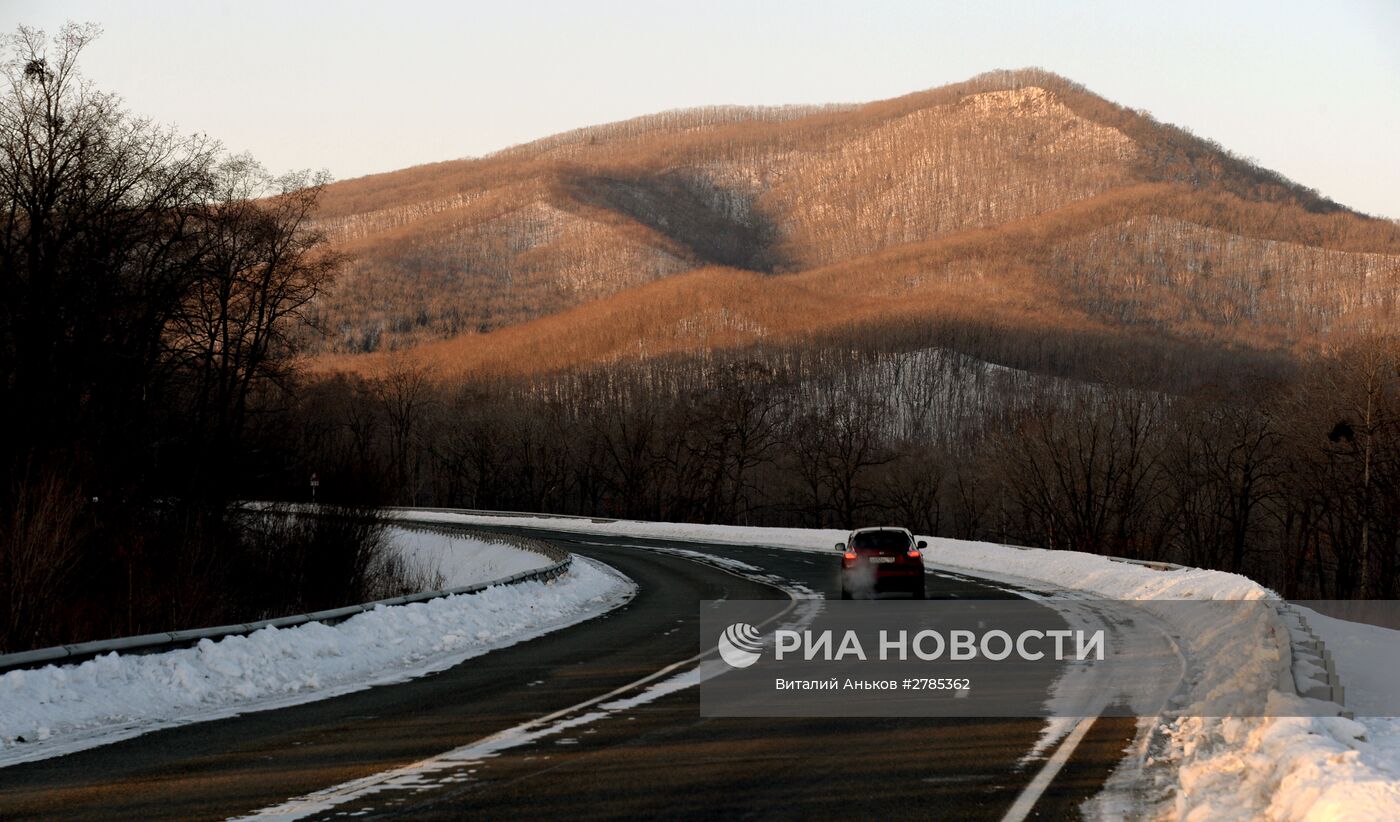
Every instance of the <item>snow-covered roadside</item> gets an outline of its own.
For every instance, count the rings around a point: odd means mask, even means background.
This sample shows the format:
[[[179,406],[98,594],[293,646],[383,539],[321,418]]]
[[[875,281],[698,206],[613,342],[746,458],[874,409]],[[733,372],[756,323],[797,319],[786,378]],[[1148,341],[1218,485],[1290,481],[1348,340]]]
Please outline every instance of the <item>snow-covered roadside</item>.
[[[394,526],[387,529],[386,534],[396,553],[415,571],[426,578],[438,580],[429,590],[448,590],[505,578],[521,572],[543,568],[553,564],[554,560],[540,553],[468,536]]]
[[[1176,632],[1198,664],[1196,691],[1212,694],[1212,702],[1197,707],[1216,716],[1190,716],[1161,724],[1144,720],[1140,742],[1101,795],[1084,810],[1101,818],[1149,815],[1196,820],[1243,820],[1400,819],[1400,720],[1389,718],[1354,721],[1339,717],[1283,716],[1314,712],[1296,696],[1274,690],[1282,658],[1264,609],[1239,609],[1243,623],[1225,625],[1200,623],[1176,625]],[[1091,555],[924,537],[931,543],[924,559],[932,570],[962,571],[1024,587],[1063,589],[1106,599],[1137,600],[1150,611],[1154,601],[1277,599],[1275,594],[1243,576],[1199,569],[1161,571]],[[846,535],[842,531],[721,526],[541,517],[509,517],[509,523],[581,533],[698,540],[827,552]],[[1344,681],[1353,695],[1362,687],[1348,672],[1369,667],[1377,672],[1372,687],[1394,689],[1377,664],[1358,660],[1386,651],[1366,642],[1348,658],[1327,634],[1328,620],[1319,616],[1309,620],[1333,650]],[[413,519],[468,523],[502,523],[501,517],[440,512],[413,512]],[[1259,714],[1262,700],[1268,717],[1239,718],[1219,717],[1233,703]],[[1061,735],[1066,723],[1050,720],[1046,743]],[[1192,610],[1157,608],[1158,614],[1179,620]],[[1201,617],[1221,612],[1200,608]]]
[[[1216,680],[1204,687],[1225,699],[1265,697],[1267,717],[1189,716],[1145,730],[1156,733],[1158,745],[1147,751],[1148,761],[1125,763],[1134,773],[1124,773],[1085,810],[1101,818],[1117,819],[1143,798],[1160,800],[1154,809],[1165,817],[1195,820],[1359,820],[1400,819],[1400,719],[1388,717],[1354,720],[1333,716],[1287,716],[1315,712],[1298,697],[1272,689],[1270,677],[1277,660],[1268,642],[1258,642],[1270,625],[1178,624],[1183,639],[1195,646],[1189,655],[1207,664],[1196,675]],[[1042,582],[1114,599],[1133,599],[1151,611],[1155,600],[1253,600],[1277,598],[1275,594],[1243,576],[1198,569],[1159,571],[1084,554],[940,540],[932,554],[941,565],[1015,583]],[[1348,704],[1364,712],[1368,693],[1393,693],[1400,676],[1400,632],[1346,622],[1310,613],[1307,618],[1332,651],[1348,689]],[[1140,779],[1144,772],[1158,783],[1143,797]],[[1244,609],[1241,618],[1259,619],[1264,610]],[[1191,610],[1176,608],[1173,615],[1178,619]],[[1202,617],[1222,612],[1203,608]],[[1202,706],[1217,712],[1221,705]]]
[[[1199,569],[1160,571],[1090,555],[974,543],[939,543],[940,565],[1018,584],[1047,583],[1107,598],[1139,600],[1142,607],[1176,621],[1199,612],[1200,620],[1174,625],[1193,659],[1202,664],[1197,688],[1225,701],[1194,706],[1204,713],[1219,713],[1235,699],[1255,717],[1192,716],[1144,727],[1143,760],[1128,760],[1103,793],[1085,808],[1089,815],[1111,820],[1143,811],[1143,804],[1165,818],[1200,820],[1275,820],[1400,819],[1400,721],[1390,718],[1356,721],[1334,716],[1287,716],[1316,712],[1298,697],[1274,690],[1272,678],[1279,660],[1265,636],[1273,630],[1263,609],[1240,609],[1240,623],[1221,625],[1209,621],[1222,610],[1153,607],[1155,603],[1183,600],[1256,600],[1277,598],[1274,593],[1243,576]],[[1332,649],[1352,700],[1359,696],[1347,672],[1370,669],[1375,675],[1368,688],[1386,688],[1385,671],[1400,668],[1400,633],[1309,615],[1309,621]],[[1344,631],[1359,645],[1349,657],[1332,646]],[[1258,716],[1261,697],[1267,716]]]
[[[1304,753],[1294,767],[1295,781],[1277,802],[1281,818],[1332,819],[1400,819],[1400,717],[1360,716],[1355,722],[1339,719],[1315,720],[1303,719],[1281,720],[1269,735],[1254,734],[1245,739],[1247,749],[1267,755],[1270,747],[1278,749],[1303,736],[1302,744],[1290,746],[1293,753]],[[1346,705],[1360,715],[1391,710],[1400,682],[1400,631],[1333,618],[1299,607],[1310,625],[1332,653],[1346,688]]]
[[[267,628],[248,635],[201,641],[196,647],[146,655],[108,655],[79,664],[13,671],[0,675],[0,767],[69,753],[164,728],[308,702],[444,670],[467,659],[592,618],[626,602],[635,592],[635,584],[600,563],[577,557],[566,573],[548,582],[532,581],[489,588],[479,593],[366,611],[336,625],[313,623],[286,629]]]
[[[432,510],[410,511],[398,510],[393,515],[416,522],[431,523],[513,525],[528,528],[542,528],[573,533],[683,540],[689,539],[738,545],[767,545],[795,549],[830,552],[836,543],[847,537],[847,532],[838,530],[733,526],[623,520],[595,520],[573,517],[484,515]]]

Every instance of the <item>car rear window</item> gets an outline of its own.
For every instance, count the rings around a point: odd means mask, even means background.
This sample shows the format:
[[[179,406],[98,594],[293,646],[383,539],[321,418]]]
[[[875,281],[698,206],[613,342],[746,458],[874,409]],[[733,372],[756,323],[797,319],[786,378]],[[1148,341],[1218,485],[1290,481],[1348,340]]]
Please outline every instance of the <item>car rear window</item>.
[[[904,550],[910,547],[911,543],[908,535],[901,531],[876,531],[857,533],[852,540],[852,548],[856,550]]]

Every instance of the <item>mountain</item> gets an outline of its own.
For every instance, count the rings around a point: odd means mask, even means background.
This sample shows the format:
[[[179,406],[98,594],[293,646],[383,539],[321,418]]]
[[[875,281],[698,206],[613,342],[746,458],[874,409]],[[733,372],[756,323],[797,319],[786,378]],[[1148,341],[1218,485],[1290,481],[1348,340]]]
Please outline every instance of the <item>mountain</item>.
[[[630,357],[799,340],[835,327],[873,331],[892,324],[973,323],[1123,336],[1147,335],[1272,350],[1313,347],[1338,334],[1394,326],[1400,287],[1400,226],[1353,212],[1190,133],[1109,101],[1047,71],[989,73],[955,85],[859,106],[705,109],[673,112],[562,134],[482,158],[427,165],[333,184],[325,191],[318,223],[351,263],[316,311],[328,332],[318,360],[326,368],[366,368],[387,351],[403,348],[449,372],[493,371],[535,373]]]

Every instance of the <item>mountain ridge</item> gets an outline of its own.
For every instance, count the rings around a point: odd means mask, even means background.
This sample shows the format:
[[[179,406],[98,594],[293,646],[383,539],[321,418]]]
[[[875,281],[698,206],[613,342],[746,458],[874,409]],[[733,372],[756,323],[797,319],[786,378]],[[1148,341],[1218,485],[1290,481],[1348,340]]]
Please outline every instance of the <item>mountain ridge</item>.
[[[325,193],[319,224],[353,261],[336,292],[318,308],[332,334],[318,365],[324,368],[367,368],[379,358],[348,356],[398,348],[417,350],[449,372],[485,367],[465,349],[532,333],[604,335],[577,318],[637,310],[630,292],[684,274],[714,270],[755,272],[767,279],[741,285],[731,277],[704,274],[687,281],[735,288],[771,318],[770,302],[793,298],[793,316],[764,324],[776,335],[808,333],[822,322],[818,306],[865,297],[859,285],[889,287],[894,268],[908,281],[962,277],[963,311],[1003,306],[1031,280],[1045,309],[1132,333],[1143,328],[1266,347],[1305,347],[1336,331],[1364,329],[1391,318],[1400,285],[1400,227],[1352,211],[1180,129],[1094,95],[1062,77],[1035,69],[983,74],[964,82],[862,105],[757,109],[731,107],[670,112],[554,135],[473,160],[450,161],[334,184]],[[636,351],[676,351],[655,323],[679,326],[693,317],[658,315]],[[938,317],[940,288],[906,285],[901,300]],[[750,343],[756,334],[732,328],[686,343],[697,348]],[[816,301],[796,298],[777,282],[794,278],[828,292]],[[606,361],[613,347],[581,345],[594,351],[560,367]],[[883,310],[907,316],[910,305],[891,305],[862,318],[878,325]],[[563,344],[557,339],[523,347],[540,351]],[[569,322],[544,322],[569,312]]]

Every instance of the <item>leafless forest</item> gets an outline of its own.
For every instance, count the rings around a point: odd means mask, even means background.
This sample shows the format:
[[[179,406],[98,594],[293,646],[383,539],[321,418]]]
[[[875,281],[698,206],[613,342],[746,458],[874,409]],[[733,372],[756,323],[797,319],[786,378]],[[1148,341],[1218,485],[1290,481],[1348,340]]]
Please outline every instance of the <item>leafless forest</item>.
[[[79,55],[94,35],[91,27],[67,26],[53,40],[25,27],[8,39],[0,96],[0,398],[8,422],[0,461],[0,651],[233,621],[358,601],[393,586],[398,570],[385,564],[379,539],[382,525],[372,512],[344,510],[345,516],[293,523],[243,517],[236,510],[258,448],[251,434],[296,385],[294,350],[310,306],[339,268],[340,258],[309,225],[322,183],[303,174],[275,178],[249,157],[229,155],[207,139],[178,134],[126,113],[116,97],[93,88],[79,73]]]
[[[1395,597],[1400,578],[1400,348],[1394,338],[1371,337],[1305,360],[1181,349],[1115,349],[1070,336],[1054,342],[1038,335],[1009,340],[992,329],[951,329],[940,338],[921,328],[885,338],[825,339],[734,354],[675,357],[540,377],[441,382],[406,358],[376,377],[344,376],[319,382],[300,398],[299,427],[280,432],[291,441],[273,451],[309,457],[292,477],[317,467],[329,495],[375,493],[396,504],[538,511],[660,520],[843,528],[892,520],[928,534],[1177,562],[1244,573],[1292,597]],[[999,365],[943,346],[956,342],[1046,369],[1038,372]]]

